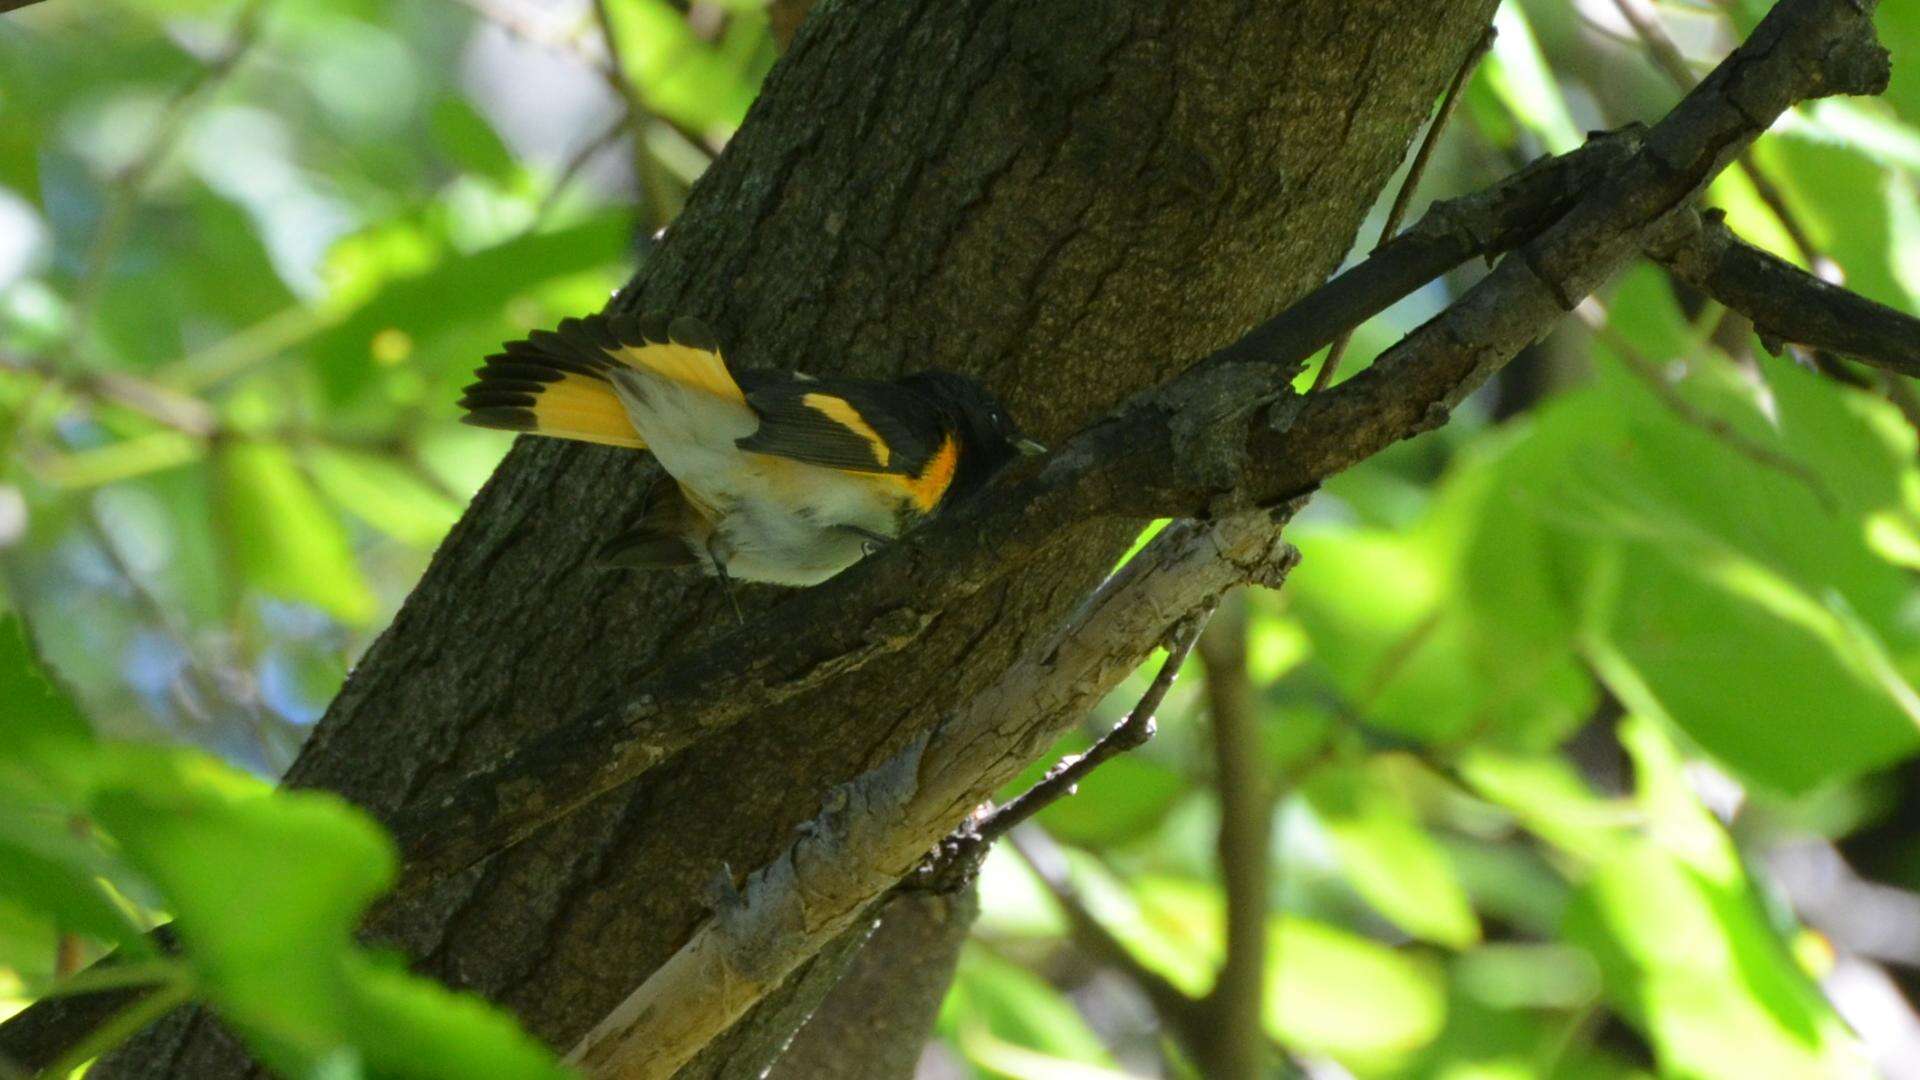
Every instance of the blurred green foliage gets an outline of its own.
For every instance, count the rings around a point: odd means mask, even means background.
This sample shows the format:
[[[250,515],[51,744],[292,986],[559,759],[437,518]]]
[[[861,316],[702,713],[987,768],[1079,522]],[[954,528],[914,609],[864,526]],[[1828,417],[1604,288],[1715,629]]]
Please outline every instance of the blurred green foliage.
[[[391,846],[365,818],[327,796],[269,790],[370,635],[385,624],[505,444],[453,422],[457,386],[498,341],[602,304],[750,103],[774,54],[759,4],[613,0],[618,71],[591,6],[482,0],[237,4],[229,0],[53,1],[0,18],[0,552],[10,603],[0,630],[0,996],[17,1004],[112,978],[153,988],[145,1009],[201,997],[287,1076],[540,1076],[557,1068],[501,1016],[352,946],[348,929],[393,873]],[[1848,386],[1763,354],[1737,319],[1640,267],[1529,354],[1446,427],[1335,480],[1291,530],[1306,559],[1283,593],[1250,596],[1249,675],[1276,803],[1263,1020],[1276,1048],[1322,1075],[1390,1078],[1863,1076],[1919,1031],[1920,952],[1868,932],[1890,916],[1781,868],[1783,852],[1819,850],[1920,912],[1920,589],[1920,478],[1905,386]],[[1168,699],[1157,741],[1109,763],[1038,822],[1064,849],[1070,901],[1008,849],[989,859],[982,916],[928,1052],[934,1075],[1037,1077],[1180,1074],[1190,1060],[1127,974],[1145,969],[1194,997],[1208,992],[1228,947],[1199,671]],[[1710,193],[1742,233],[1896,308],[1920,307],[1920,6],[1885,3],[1877,17],[1896,69],[1884,100],[1823,102],[1795,111],[1751,155],[1788,215],[1745,172],[1729,171]],[[1431,198],[1475,188],[1594,129],[1659,115],[1677,94],[1609,0],[1503,6],[1497,40],[1421,188]],[[1702,72],[1768,5],[1672,0],[1650,10]],[[1352,371],[1472,279],[1459,275],[1412,298],[1357,334]],[[1059,905],[1080,904],[1132,958],[1120,964],[1077,939]],[[1057,750],[1081,750],[1133,701],[1125,690]],[[187,948],[178,958],[151,952],[143,932],[170,918]],[[131,957],[116,969],[72,970],[116,945]],[[1859,971],[1890,972],[1888,997],[1864,997]]]

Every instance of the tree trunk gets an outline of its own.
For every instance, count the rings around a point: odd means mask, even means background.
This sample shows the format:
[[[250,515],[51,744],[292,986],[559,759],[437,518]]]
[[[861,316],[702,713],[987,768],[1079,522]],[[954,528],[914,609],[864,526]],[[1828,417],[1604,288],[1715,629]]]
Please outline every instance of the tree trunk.
[[[1226,342],[1326,277],[1437,96],[1490,17],[1495,0],[1091,1],[1038,5],[1009,0],[828,0],[808,19],[739,133],[615,306],[698,315],[715,327],[737,363],[869,376],[942,368],[979,374],[1041,439],[1056,438]],[[1096,522],[1061,536],[1046,558],[934,620],[917,644],[696,746],[580,814],[381,916],[370,929],[436,977],[504,1004],[556,1048],[567,1049],[679,946],[710,910],[717,880],[760,864],[782,847],[831,786],[883,760],[994,676],[1069,610],[1128,545],[1132,527]],[[628,577],[591,570],[589,553],[630,520],[654,470],[631,452],[523,438],[447,540],[407,605],[354,672],[288,778],[296,785],[331,788],[387,817],[512,746],[607,700],[638,674],[732,625],[729,603],[712,583],[681,576]],[[94,1077],[245,1075],[250,1066],[214,1024],[180,1011],[95,1070]],[[722,1065],[696,1064],[699,1075],[753,1075],[831,984],[835,957],[824,957],[736,1027]],[[780,590],[752,587],[738,594],[748,611],[778,602]]]

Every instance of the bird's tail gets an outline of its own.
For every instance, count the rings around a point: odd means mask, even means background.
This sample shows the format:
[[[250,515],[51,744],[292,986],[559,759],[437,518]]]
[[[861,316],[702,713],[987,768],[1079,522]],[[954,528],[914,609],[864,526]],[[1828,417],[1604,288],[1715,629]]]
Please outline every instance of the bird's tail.
[[[463,421],[479,426],[637,448],[645,447],[610,378],[618,367],[642,372],[742,407],[745,400],[721,356],[712,333],[695,319],[597,315],[563,320],[554,331],[537,330],[487,359],[459,403],[466,411]]]
[[[645,448],[607,376],[614,362],[599,341],[603,337],[616,346],[600,318],[564,320],[556,331],[536,330],[525,339],[506,344],[502,352],[488,357],[458,403],[466,411],[461,420],[472,425],[634,448]]]

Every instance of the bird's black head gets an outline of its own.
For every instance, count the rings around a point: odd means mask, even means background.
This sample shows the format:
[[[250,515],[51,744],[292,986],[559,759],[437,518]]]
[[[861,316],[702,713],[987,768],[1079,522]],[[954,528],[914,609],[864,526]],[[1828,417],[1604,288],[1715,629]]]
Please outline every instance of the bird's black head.
[[[949,497],[963,496],[985,484],[999,470],[1018,457],[1045,453],[1045,448],[1024,434],[1007,410],[982,384],[968,376],[950,372],[932,371],[906,377],[902,383],[936,405],[946,415],[961,443],[961,458]]]

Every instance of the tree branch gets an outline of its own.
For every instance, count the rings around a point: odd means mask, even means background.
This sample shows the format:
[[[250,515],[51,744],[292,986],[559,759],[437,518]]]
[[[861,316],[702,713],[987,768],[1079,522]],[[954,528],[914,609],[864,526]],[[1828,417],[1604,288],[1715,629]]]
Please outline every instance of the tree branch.
[[[793,595],[771,613],[690,656],[626,674],[620,699],[499,758],[393,821],[414,891],[524,837],[700,740],[917,641],[938,615],[1039,555],[1069,527],[1099,518],[1222,516],[1214,527],[1172,527],[1154,546],[1163,574],[1116,576],[1051,653],[1031,654],[884,767],[843,786],[803,839],[762,870],[580,1047],[594,1061],[680,1060],[747,1007],[903,874],[972,806],[1046,745],[1082,689],[1103,688],[1164,633],[1166,617],[1250,573],[1270,573],[1271,547],[1216,558],[1247,544],[1243,506],[1292,497],[1398,440],[1441,425],[1458,402],[1629,260],[1665,221],[1795,101],[1834,92],[1873,93],[1885,86],[1888,60],[1871,35],[1872,0],[1782,0],[1743,45],[1640,141],[1629,134],[1529,170],[1473,204],[1436,206],[1424,222],[1302,306],[1085,430],[1049,460],[819,587]],[[1344,384],[1302,400],[1286,392],[1299,361],[1396,297],[1395,284],[1429,266],[1410,288],[1500,240],[1525,243],[1459,301]],[[1072,633],[1117,620],[1137,647],[1103,652]],[[1118,601],[1121,594],[1152,600],[1144,611]],[[1521,197],[1536,184],[1553,193],[1533,201]],[[1508,233],[1472,231],[1504,222]]]
[[[667,1077],[676,1069],[904,877],[961,818],[1109,691],[1168,631],[1169,614],[1202,608],[1232,586],[1251,580],[1277,585],[1298,556],[1279,540],[1274,516],[1255,510],[1206,526],[1172,524],[1106,583],[1063,630],[1013,664],[997,682],[884,763],[830,792],[820,813],[800,829],[800,839],[770,863],[753,872],[738,892],[722,888],[713,917],[576,1047],[568,1058],[592,1077]]]
[[[1646,251],[1679,279],[1752,320],[1767,350],[1777,355],[1782,340],[1848,355],[1872,366],[1902,375],[1920,376],[1920,320],[1828,282],[1739,238],[1727,227],[1721,212],[1687,212],[1675,216],[1671,226],[1652,240]]]
[[[1640,0],[1614,0],[1615,7],[1640,39],[1655,64],[1682,93],[1691,90],[1698,81],[1678,47],[1667,33],[1656,12],[1642,9]],[[1748,153],[1737,158],[1737,166],[1748,178],[1758,196],[1780,224],[1809,266],[1832,265],[1817,249],[1803,225],[1791,210],[1778,186]]]
[[[952,978],[962,948],[979,910],[977,891],[971,886],[949,893],[895,891],[880,906],[879,923],[845,975],[813,1013],[766,1074],[767,1080],[903,1080],[914,1075],[914,1069]]]

